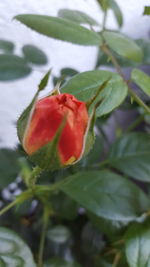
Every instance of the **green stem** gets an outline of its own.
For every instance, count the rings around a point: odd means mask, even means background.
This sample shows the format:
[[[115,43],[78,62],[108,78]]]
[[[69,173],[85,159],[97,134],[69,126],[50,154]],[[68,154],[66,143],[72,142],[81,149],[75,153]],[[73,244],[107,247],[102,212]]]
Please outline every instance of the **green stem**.
[[[27,186],[30,188],[34,189],[37,179],[41,173],[42,171],[42,169],[40,167],[36,166],[35,169],[34,167],[31,173],[31,174],[26,182]]]
[[[31,190],[28,190],[24,192],[18,196],[17,197],[15,200],[3,208],[0,212],[0,216],[2,215],[17,204],[19,204],[30,198],[32,195]]]
[[[129,92],[130,94],[139,105],[143,107],[143,108],[146,112],[146,113],[150,114],[150,109],[140,98],[131,88],[129,88]]]
[[[121,254],[122,253],[118,252],[117,253],[115,256],[114,261],[112,267],[117,267],[119,262],[121,258]]]
[[[13,207],[18,203],[18,199],[15,199],[15,200],[3,208],[0,212],[0,217],[2,215],[6,212]]]
[[[47,212],[44,212],[44,221],[42,230],[41,235],[39,248],[38,259],[38,267],[43,267],[43,260],[44,248],[46,236],[47,231],[48,223],[49,216]]]
[[[126,84],[127,84],[128,88],[128,91],[129,93],[139,105],[143,107],[146,112],[146,113],[150,114],[150,109],[140,98],[129,86],[128,82],[127,82],[123,73],[120,66],[117,61],[115,57],[113,55],[110,50],[105,43],[101,46],[101,48],[106,55],[110,58],[115,67],[117,71],[121,76]]]
[[[107,16],[107,9],[104,13],[104,15],[102,25],[102,31],[106,30],[105,29]]]

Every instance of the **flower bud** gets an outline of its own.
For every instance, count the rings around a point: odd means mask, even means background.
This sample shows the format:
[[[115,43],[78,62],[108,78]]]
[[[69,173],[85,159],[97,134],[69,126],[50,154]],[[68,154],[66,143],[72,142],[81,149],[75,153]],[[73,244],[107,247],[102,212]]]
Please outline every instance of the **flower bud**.
[[[65,118],[65,122],[60,134],[58,141],[57,147],[56,147],[59,160],[62,165],[68,165],[76,161],[80,158],[82,152],[84,140],[89,118],[87,109],[85,103],[76,99],[74,96],[66,93],[62,93],[64,94],[53,95],[45,97],[37,101],[34,106],[24,133],[22,143],[24,148],[28,155],[31,155],[47,144],[53,141],[62,123]]]

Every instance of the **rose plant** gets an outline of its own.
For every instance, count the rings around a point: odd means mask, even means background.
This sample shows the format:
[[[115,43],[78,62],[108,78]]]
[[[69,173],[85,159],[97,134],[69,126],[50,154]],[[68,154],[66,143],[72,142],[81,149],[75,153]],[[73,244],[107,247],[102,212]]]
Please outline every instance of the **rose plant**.
[[[117,3],[113,0],[96,0],[103,12],[104,16],[101,24],[85,13],[75,10],[64,9],[60,10],[57,17],[28,14],[17,15],[15,19],[36,31],[49,37],[85,46],[92,45],[99,48],[95,70],[79,73],[75,70],[68,68],[61,70],[60,77],[53,77],[54,87],[46,97],[40,97],[40,92],[46,88],[51,71],[47,73],[41,81],[33,99],[18,119],[17,126],[18,137],[21,145],[15,152],[3,149],[3,162],[8,161],[7,166],[13,165],[13,171],[6,175],[10,168],[0,168],[1,173],[6,177],[12,175],[13,180],[18,174],[21,178],[19,186],[22,192],[12,201],[7,205],[2,193],[2,202],[3,206],[0,212],[3,224],[20,233],[26,240],[30,248],[24,242],[15,232],[4,227],[0,227],[0,266],[36,266],[41,267],[62,266],[127,267],[142,267],[150,265],[150,230],[149,225],[150,205],[149,194],[150,172],[150,154],[149,121],[150,109],[149,105],[150,87],[150,76],[138,68],[142,65],[149,64],[149,42],[144,40],[133,40],[120,32],[123,21],[122,13]],[[115,130],[116,137],[113,143],[109,138],[112,126],[105,130],[112,118],[115,119],[117,114],[127,109],[136,114],[131,124],[117,126]],[[114,13],[118,27],[117,32],[106,28],[107,17],[110,10]],[[116,72],[101,69],[103,65],[114,67]],[[126,66],[130,67],[130,78],[126,77],[124,70]],[[2,178],[3,188],[13,181]],[[15,222],[13,227],[7,217],[7,214]],[[135,84],[140,88],[135,90]],[[12,207],[17,207],[12,212]]]

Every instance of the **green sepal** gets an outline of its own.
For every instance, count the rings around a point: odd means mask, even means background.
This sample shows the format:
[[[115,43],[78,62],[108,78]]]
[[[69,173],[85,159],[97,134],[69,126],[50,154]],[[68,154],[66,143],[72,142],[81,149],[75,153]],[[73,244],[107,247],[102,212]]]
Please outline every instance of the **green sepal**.
[[[48,71],[41,81],[38,87],[38,89],[33,98],[31,102],[28,106],[23,112],[19,118],[17,122],[17,134],[20,142],[23,144],[23,140],[25,133],[26,130],[30,120],[32,113],[32,112],[34,109],[34,107],[40,92],[41,91],[45,88],[48,82],[49,77],[51,72],[51,71],[52,70]]]
[[[36,164],[42,169],[49,170],[53,171],[65,167],[65,165],[62,165],[58,152],[58,144],[61,134],[66,122],[66,118],[64,118],[53,139],[53,140],[39,149],[29,157],[30,160]]]
[[[89,114],[91,110],[91,112],[88,123],[86,131],[84,136],[83,145],[82,151],[80,157],[75,161],[71,164],[75,164],[78,162],[85,156],[89,153],[93,146],[95,142],[95,137],[94,128],[96,117],[96,110],[100,105],[102,103],[103,99],[102,99],[98,101],[97,100],[99,96],[99,95],[106,86],[109,81],[111,78],[111,77],[102,83],[102,84],[99,88],[97,92],[94,97],[93,96],[90,100],[86,102],[86,106],[88,110]]]
[[[51,72],[51,69],[50,69],[43,78],[40,82],[39,87],[38,85],[39,91],[43,91],[41,90],[45,89],[46,85],[47,86]]]

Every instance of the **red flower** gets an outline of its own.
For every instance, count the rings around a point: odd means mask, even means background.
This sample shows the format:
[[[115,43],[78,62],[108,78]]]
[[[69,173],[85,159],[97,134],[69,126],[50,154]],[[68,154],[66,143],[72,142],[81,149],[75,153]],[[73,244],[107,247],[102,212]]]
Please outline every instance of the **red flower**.
[[[89,117],[85,103],[78,100],[72,95],[64,93],[65,94],[61,94],[53,96],[48,96],[38,101],[35,106],[32,116],[24,136],[23,143],[24,148],[26,152],[30,155],[51,141],[52,141],[64,118],[66,115],[66,123],[62,131],[58,144],[58,153],[60,160],[63,165],[69,164],[75,161],[80,157],[82,150],[84,137],[88,122]]]

